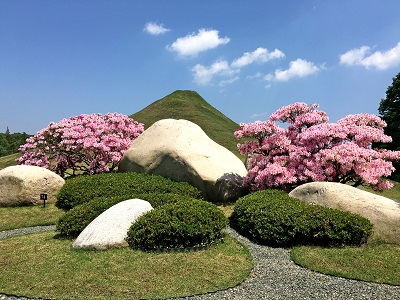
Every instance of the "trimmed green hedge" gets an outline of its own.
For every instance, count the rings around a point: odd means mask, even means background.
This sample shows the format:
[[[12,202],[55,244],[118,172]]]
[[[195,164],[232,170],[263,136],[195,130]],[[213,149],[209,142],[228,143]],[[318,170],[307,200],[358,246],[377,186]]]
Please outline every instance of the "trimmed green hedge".
[[[289,246],[297,244],[342,245],[359,245],[366,242],[372,231],[372,225],[370,221],[358,215],[316,205],[312,205],[304,203],[299,200],[292,198],[285,192],[281,190],[264,190],[253,193],[241,198],[236,202],[233,213],[231,217],[231,224],[244,234],[260,244],[267,244],[277,246]]]
[[[108,197],[101,197],[93,199],[91,201],[75,206],[64,214],[58,221],[56,225],[56,230],[59,234],[61,236],[68,238],[75,238],[84,230],[87,225],[103,212],[118,203],[127,200],[136,198],[148,201],[152,206],[154,208],[171,203],[175,203],[179,201],[193,201],[195,199],[188,196],[168,193],[150,193],[146,194],[137,194],[130,198],[126,198],[126,196],[119,196],[107,198]]]
[[[223,234],[222,229],[228,225],[228,221],[220,209],[213,204],[202,200],[194,200],[190,202],[182,201],[161,206],[139,217],[137,221],[133,223],[128,232],[127,240],[130,247],[134,249],[149,250],[168,249],[209,246],[223,239]]]
[[[76,206],[100,197],[105,198],[118,196],[122,196],[126,199],[130,199],[134,198],[138,195],[153,193],[166,193],[182,195],[198,199],[202,199],[201,191],[186,182],[176,182],[170,179],[161,176],[130,172],[126,173],[104,173],[92,175],[85,175],[67,179],[64,185],[57,196],[56,207],[65,210],[69,210]]]

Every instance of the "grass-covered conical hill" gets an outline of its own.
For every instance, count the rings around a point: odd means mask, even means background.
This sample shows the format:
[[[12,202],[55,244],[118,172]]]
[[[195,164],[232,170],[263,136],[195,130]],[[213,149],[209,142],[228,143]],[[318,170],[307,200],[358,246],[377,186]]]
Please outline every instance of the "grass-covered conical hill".
[[[235,130],[240,126],[227,117],[208,103],[196,91],[182,90],[178,90],[154,102],[140,111],[129,116],[139,122],[144,123],[146,129],[158,120],[171,118],[174,119],[183,119],[188,120],[200,126],[207,135],[216,142],[228,149],[242,159],[243,158],[239,153],[236,146],[238,141],[234,136]]]

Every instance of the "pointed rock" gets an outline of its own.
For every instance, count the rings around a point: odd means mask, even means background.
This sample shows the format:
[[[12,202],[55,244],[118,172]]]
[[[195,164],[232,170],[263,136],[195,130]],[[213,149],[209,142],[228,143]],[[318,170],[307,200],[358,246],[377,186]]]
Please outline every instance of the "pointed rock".
[[[242,186],[242,178],[248,173],[242,161],[231,152],[208,137],[198,125],[186,120],[164,119],[155,123],[138,137],[124,155],[119,165],[119,171],[124,172],[130,171],[160,175],[178,181],[186,181],[198,188],[209,201],[216,202],[224,202],[237,199],[244,193]]]

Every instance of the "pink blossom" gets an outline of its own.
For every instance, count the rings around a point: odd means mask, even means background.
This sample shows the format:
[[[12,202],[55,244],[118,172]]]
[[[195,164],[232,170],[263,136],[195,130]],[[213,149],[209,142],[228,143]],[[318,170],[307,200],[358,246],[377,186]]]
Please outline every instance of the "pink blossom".
[[[248,140],[242,144],[238,144],[238,148],[241,154],[252,154],[253,158],[250,163],[250,169],[243,183],[248,185],[254,190],[276,187],[290,189],[307,182],[318,181],[353,182],[355,186],[365,182],[375,189],[380,190],[391,188],[393,184],[383,179],[395,171],[392,162],[400,160],[400,151],[377,150],[371,148],[372,142],[390,142],[392,138],[384,134],[383,129],[387,124],[377,116],[368,114],[349,115],[335,123],[328,123],[328,118],[325,113],[316,109],[318,105],[308,105],[304,103],[295,103],[281,108],[271,115],[269,120],[245,124],[241,123],[235,134],[236,138],[251,137],[255,140]],[[286,122],[290,124],[287,128],[280,128],[275,121]]]
[[[51,122],[47,128],[41,130],[34,136],[26,140],[26,144],[21,146],[19,150],[22,155],[18,160],[19,164],[34,165],[44,167],[54,171],[62,176],[73,174],[90,174],[113,171],[116,168],[125,151],[129,148],[131,144],[144,130],[144,125],[133,120],[127,116],[115,113],[108,113],[104,115],[98,114],[85,114],[67,119],[64,119],[57,123]]]

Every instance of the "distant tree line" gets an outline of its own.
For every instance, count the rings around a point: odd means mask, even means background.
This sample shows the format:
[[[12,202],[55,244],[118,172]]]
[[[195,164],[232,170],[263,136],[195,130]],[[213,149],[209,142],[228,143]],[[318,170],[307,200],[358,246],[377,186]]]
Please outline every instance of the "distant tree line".
[[[0,132],[0,157],[12,154],[17,153],[20,146],[24,144],[25,144],[26,139],[32,135],[30,135],[26,133],[25,132],[21,133],[18,132],[10,134],[8,127],[5,133]]]

